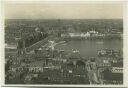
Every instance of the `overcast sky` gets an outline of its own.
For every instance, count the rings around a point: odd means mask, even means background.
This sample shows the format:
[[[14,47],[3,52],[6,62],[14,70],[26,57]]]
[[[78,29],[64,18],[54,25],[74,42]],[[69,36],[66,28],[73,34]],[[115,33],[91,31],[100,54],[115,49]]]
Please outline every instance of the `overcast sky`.
[[[123,14],[122,13],[123,10],[122,3],[113,3],[109,4],[103,3],[98,4],[92,3],[87,3],[81,4],[83,3],[78,3],[72,4],[74,3],[66,4],[68,3],[63,4],[49,3],[41,3],[37,2],[39,3],[6,3],[5,6],[5,18],[8,19],[122,19]]]

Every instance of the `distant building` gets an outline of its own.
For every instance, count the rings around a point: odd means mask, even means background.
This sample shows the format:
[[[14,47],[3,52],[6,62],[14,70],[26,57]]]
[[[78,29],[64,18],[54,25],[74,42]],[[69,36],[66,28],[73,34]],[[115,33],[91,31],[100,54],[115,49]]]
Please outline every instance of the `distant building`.
[[[94,30],[93,31],[89,31],[85,33],[77,32],[70,32],[67,34],[61,34],[61,37],[65,37],[78,38],[83,38],[96,37],[102,37],[106,35],[101,33],[100,33]]]

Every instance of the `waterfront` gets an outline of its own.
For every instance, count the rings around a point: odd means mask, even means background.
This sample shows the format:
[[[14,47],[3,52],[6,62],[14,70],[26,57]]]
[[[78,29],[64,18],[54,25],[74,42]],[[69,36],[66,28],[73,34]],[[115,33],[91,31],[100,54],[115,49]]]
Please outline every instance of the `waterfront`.
[[[39,23],[35,20],[31,21],[21,20],[16,20],[21,22],[21,23],[16,22],[16,23],[11,20],[12,22],[6,24],[5,39],[5,61],[6,59],[5,68],[5,83],[8,84],[123,84],[123,47],[123,42],[122,37],[123,33],[122,29],[121,20],[116,21],[112,20],[104,20],[105,23],[102,23],[102,20],[98,21],[92,20],[92,22],[96,22],[95,24],[101,24],[96,27],[92,28],[94,23],[90,23],[90,21],[85,20],[85,22],[81,20],[77,21],[78,20],[70,20],[70,24],[67,19],[60,22],[60,20],[49,20],[45,22],[39,21],[44,23]],[[112,22],[117,23],[116,25],[112,24],[105,24],[108,22]],[[102,28],[103,24],[107,26]],[[82,25],[76,25],[81,23]],[[77,28],[73,25],[75,24]],[[21,25],[22,22],[24,25]],[[84,23],[88,23],[88,25],[86,24]]]
[[[75,49],[79,50],[82,57],[89,58],[90,56],[94,57],[98,56],[97,55],[96,51],[102,49],[106,48],[116,50],[121,50],[122,52],[123,48],[123,40],[115,39],[117,40],[113,39],[115,40],[92,40],[94,41],[90,40],[74,40],[70,41],[65,44],[57,45],[56,48],[59,49],[65,50],[68,51],[72,51],[70,50]]]

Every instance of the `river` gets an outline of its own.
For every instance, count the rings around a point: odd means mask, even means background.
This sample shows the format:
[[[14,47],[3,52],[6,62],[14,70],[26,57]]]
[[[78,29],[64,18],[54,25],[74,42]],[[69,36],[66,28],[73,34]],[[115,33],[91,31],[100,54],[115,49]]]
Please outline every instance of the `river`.
[[[65,44],[57,45],[56,48],[59,49],[70,51],[73,49],[76,49],[80,51],[81,56],[86,58],[93,57],[97,56],[97,50],[108,48],[109,49],[118,50],[122,50],[123,48],[123,40],[119,40],[117,39],[115,40],[72,40],[68,42]]]

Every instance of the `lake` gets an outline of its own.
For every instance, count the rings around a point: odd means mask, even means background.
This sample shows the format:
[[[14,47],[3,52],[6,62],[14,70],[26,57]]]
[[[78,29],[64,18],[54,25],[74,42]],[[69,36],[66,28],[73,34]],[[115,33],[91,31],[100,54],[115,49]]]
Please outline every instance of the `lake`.
[[[59,49],[70,51],[73,49],[76,49],[80,51],[81,56],[86,58],[93,57],[97,56],[97,50],[108,48],[108,49],[119,50],[123,50],[123,40],[116,39],[114,40],[72,40],[65,44],[57,45],[56,48]]]

